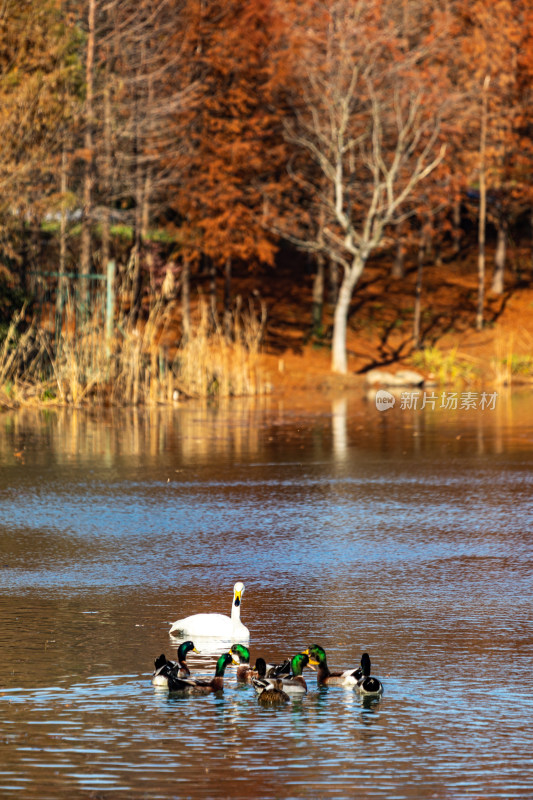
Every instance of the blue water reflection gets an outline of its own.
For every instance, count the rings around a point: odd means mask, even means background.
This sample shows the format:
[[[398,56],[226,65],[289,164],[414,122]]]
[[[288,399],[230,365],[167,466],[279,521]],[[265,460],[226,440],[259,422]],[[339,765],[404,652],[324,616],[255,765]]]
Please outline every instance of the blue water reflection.
[[[3,680],[0,695],[0,796],[62,800],[80,793],[125,798],[221,797],[310,798],[486,798],[531,797],[532,701],[528,679],[533,653],[533,468],[531,427],[502,425],[476,417],[370,416],[368,409],[343,397],[316,413],[249,405],[97,419],[87,415],[13,416],[0,425],[0,663]],[[365,649],[386,689],[380,701],[363,700],[354,690],[318,689],[310,672],[308,695],[281,708],[261,708],[253,688],[236,684],[234,669],[228,669],[224,694],[199,698],[173,697],[150,686],[153,659],[162,652],[175,659],[177,643],[167,635],[171,620],[204,610],[230,614],[232,585],[239,578],[246,584],[241,617],[251,632],[251,656],[279,660],[317,642],[326,648],[331,667],[355,667]],[[213,675],[215,648],[190,659],[193,674]]]

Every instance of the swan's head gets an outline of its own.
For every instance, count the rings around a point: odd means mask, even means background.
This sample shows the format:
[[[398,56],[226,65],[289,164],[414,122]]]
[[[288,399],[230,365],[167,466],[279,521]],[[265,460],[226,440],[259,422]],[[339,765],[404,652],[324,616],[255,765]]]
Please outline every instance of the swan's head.
[[[237,607],[241,604],[242,600],[242,596],[245,588],[244,584],[241,582],[237,582],[234,586],[234,598],[233,605]]]

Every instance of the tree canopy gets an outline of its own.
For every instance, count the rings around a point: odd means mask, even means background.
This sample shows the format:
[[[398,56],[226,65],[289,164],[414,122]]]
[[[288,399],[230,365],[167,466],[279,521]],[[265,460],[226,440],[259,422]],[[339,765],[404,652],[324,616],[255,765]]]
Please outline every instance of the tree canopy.
[[[433,237],[447,237],[457,225],[457,208],[462,205],[475,220],[480,214],[480,175],[486,185],[486,215],[499,240],[492,291],[503,292],[506,244],[511,226],[531,215],[533,139],[529,108],[533,78],[533,0],[500,0],[490,3],[461,0],[329,0],[302,4],[284,0],[4,0],[0,16],[0,260],[10,280],[24,285],[25,231],[61,217],[63,226],[50,234],[57,239],[62,271],[102,271],[111,256],[131,282],[133,311],[140,313],[143,293],[157,291],[169,263],[251,272],[259,264],[271,266],[274,281],[277,251],[294,247],[337,269],[339,276],[332,344],[332,369],[346,371],[345,332],[353,297],[369,259],[398,242],[414,242],[431,227]]]

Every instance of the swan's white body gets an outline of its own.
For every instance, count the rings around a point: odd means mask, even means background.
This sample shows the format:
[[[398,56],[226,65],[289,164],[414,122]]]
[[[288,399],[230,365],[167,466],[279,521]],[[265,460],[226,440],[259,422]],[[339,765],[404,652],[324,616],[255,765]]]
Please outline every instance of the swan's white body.
[[[208,637],[220,640],[230,640],[234,642],[249,642],[250,634],[248,628],[240,621],[240,611],[242,595],[245,587],[243,583],[237,582],[234,587],[234,595],[231,612],[231,616],[215,613],[196,614],[176,621],[172,624],[169,633],[174,634],[178,633],[192,638],[196,637]]]

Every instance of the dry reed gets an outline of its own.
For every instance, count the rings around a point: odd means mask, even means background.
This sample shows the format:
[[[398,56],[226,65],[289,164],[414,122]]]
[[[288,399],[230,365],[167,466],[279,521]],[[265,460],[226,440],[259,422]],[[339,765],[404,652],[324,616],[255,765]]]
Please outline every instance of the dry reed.
[[[531,383],[533,379],[533,338],[524,328],[515,343],[515,335],[512,331],[507,337],[500,335],[496,337],[494,345],[494,356],[491,362],[493,381],[496,385],[509,386],[515,383]]]
[[[158,301],[150,310],[145,322],[133,327],[125,314],[120,314],[112,340],[107,340],[101,318],[98,314],[82,323],[75,319],[74,309],[67,304],[61,331],[55,337],[34,322],[19,333],[25,310],[15,317],[0,348],[0,404],[11,407],[36,403],[116,405],[151,405],[173,403],[180,396],[203,398],[214,396],[226,397],[261,394],[265,391],[259,368],[259,355],[265,320],[264,312],[259,318],[252,305],[243,313],[239,302],[222,329],[211,321],[205,303],[200,303],[197,323],[186,340],[174,343],[170,329],[171,315],[169,307]]]

